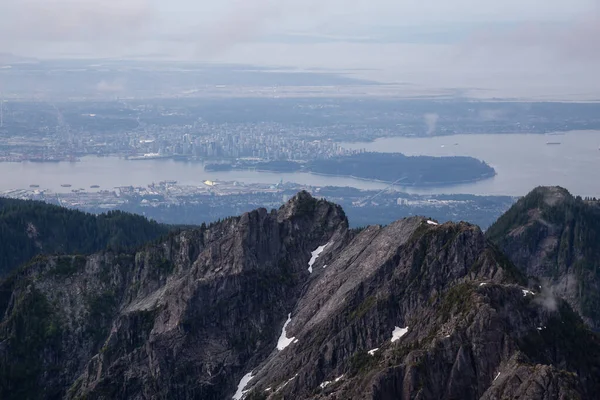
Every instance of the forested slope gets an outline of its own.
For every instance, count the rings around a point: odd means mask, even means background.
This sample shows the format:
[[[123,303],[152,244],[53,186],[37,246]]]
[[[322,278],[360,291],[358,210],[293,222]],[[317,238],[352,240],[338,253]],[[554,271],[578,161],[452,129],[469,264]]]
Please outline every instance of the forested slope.
[[[117,211],[112,211],[105,214],[95,215],[38,202],[0,198],[0,270],[0,277],[4,276],[14,268],[39,254],[89,254],[105,248],[124,249],[137,246],[168,233],[168,227],[149,220],[141,216]]]

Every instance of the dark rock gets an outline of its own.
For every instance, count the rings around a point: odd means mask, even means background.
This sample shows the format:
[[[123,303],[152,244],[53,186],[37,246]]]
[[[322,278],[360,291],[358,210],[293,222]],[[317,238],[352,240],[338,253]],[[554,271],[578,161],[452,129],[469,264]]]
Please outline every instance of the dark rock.
[[[556,299],[554,308],[547,307],[542,291],[527,287],[527,279],[477,227],[466,223],[438,225],[419,217],[402,220],[385,227],[375,226],[351,232],[342,208],[302,192],[277,211],[259,210],[200,229],[173,234],[160,243],[145,246],[134,254],[103,253],[69,264],[55,257],[39,260],[0,285],[0,397],[8,399],[36,398],[99,399],[232,399],[244,375],[253,376],[243,390],[244,399],[493,399],[500,398],[543,399],[592,398],[600,389],[600,341],[562,299]]]

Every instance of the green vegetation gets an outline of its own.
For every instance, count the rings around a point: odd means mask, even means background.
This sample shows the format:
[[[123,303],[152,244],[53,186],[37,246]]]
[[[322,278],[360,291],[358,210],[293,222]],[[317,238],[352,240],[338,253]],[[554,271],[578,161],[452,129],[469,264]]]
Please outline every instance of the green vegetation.
[[[96,296],[88,296],[85,300],[87,309],[89,313],[89,320],[93,322],[88,325],[87,332],[92,338],[96,345],[105,338],[106,333],[105,328],[108,324],[116,311],[118,299],[113,291],[108,291]]]
[[[517,268],[507,256],[493,243],[488,241],[488,247],[485,251],[486,256],[490,258],[505,271],[505,276],[504,283],[515,283],[523,286],[527,286],[527,279],[523,272]],[[477,273],[480,269],[484,258],[480,258],[471,268],[471,272]]]
[[[381,352],[375,352],[372,356],[365,350],[361,350],[352,355],[349,361],[349,372],[352,376],[364,374],[374,369],[378,364],[382,358]]]
[[[46,298],[34,287],[25,281],[20,283],[19,288],[15,288],[18,294],[16,304],[0,324],[0,343],[5,343],[5,348],[9,351],[2,356],[12,361],[8,363],[0,363],[0,398],[21,399],[32,399],[40,397],[36,390],[35,382],[44,369],[51,369],[60,352],[61,340],[61,325]],[[49,387],[48,393],[52,391]]]
[[[58,256],[56,259],[56,267],[50,272],[58,277],[67,277],[82,269],[85,265],[85,257],[82,262],[80,258],[68,256]]]
[[[506,234],[518,227],[525,225],[530,221],[530,217],[526,211],[542,207],[544,203],[543,191],[536,189],[521,199],[503,215],[486,231],[486,236],[495,243],[501,242]]]
[[[546,277],[557,279],[561,273],[572,272],[578,277],[578,287],[576,294],[579,298],[581,314],[590,318],[600,325],[600,295],[596,289],[600,284],[600,207],[597,202],[572,196],[563,188],[537,188],[519,201],[486,232],[486,236],[509,256],[517,251],[528,250],[526,256],[514,261],[520,268],[527,269],[528,257],[538,257],[545,239],[551,235],[558,239],[558,245],[543,260],[548,267],[544,272]],[[519,228],[518,237],[510,234]]]
[[[267,393],[262,392],[258,390],[252,390],[251,392],[246,395],[245,400],[267,400],[268,396]]]
[[[152,279],[157,280],[161,278],[165,279],[164,278],[174,271],[175,267],[174,263],[170,260],[166,258],[162,255],[157,254],[153,254],[150,261],[148,265],[149,271],[149,277]]]
[[[307,169],[312,172],[335,175],[355,177],[392,182],[402,179],[402,185],[413,185],[417,186],[434,184],[450,184],[460,182],[473,181],[495,176],[495,170],[484,162],[470,157],[439,157],[421,156],[411,157],[398,153],[362,153],[349,156],[320,160],[315,160],[307,165]]]
[[[440,314],[443,321],[447,321],[451,316],[453,314],[457,313],[462,315],[468,311],[471,306],[471,297],[475,290],[475,286],[471,283],[464,283],[454,286],[445,293],[440,306]]]
[[[600,369],[597,362],[600,358],[600,337],[589,330],[582,320],[565,302],[560,302],[559,312],[551,316],[543,330],[533,330],[520,339],[519,346],[532,362],[558,365],[562,365],[564,369],[575,372],[585,371],[587,376],[600,377]]]
[[[380,153],[370,152],[324,159],[313,160],[305,164],[291,161],[249,162],[242,162],[235,164],[208,164],[205,169],[213,171],[255,169],[282,173],[304,171],[331,175],[356,177],[366,179],[392,182],[402,179],[402,185],[425,186],[435,184],[450,184],[475,181],[495,176],[496,172],[493,168],[484,162],[471,157],[443,157],[421,156],[406,156],[400,153]]]
[[[418,242],[422,240],[427,238],[427,234],[432,232],[431,231],[430,227],[426,224],[420,224],[414,231],[408,241],[411,245],[415,245]]]
[[[240,162],[234,165],[230,164],[217,163],[207,164],[204,169],[209,172],[224,171],[229,171],[235,169],[255,169],[261,171],[293,172],[301,170],[302,165],[296,162],[290,161],[269,161],[265,162],[252,163],[248,162]]]
[[[164,235],[168,232],[168,228],[141,216],[115,211],[99,215],[94,215],[33,201],[25,201],[0,198],[0,256],[0,277],[7,275],[10,271],[39,254],[89,254],[108,247],[115,250],[127,250]],[[77,258],[69,267],[66,262],[58,267],[59,271],[68,272],[67,269],[81,267],[83,258]]]
[[[350,229],[351,233],[354,235],[358,235],[364,231],[367,227],[365,226],[361,226],[354,228]]]
[[[318,201],[306,192],[302,190],[297,196],[297,203],[296,214],[300,217],[307,216],[311,215],[315,211],[317,207]]]
[[[349,317],[349,321],[352,321],[356,319],[360,319],[368,312],[374,307],[376,306],[377,300],[375,296],[371,296],[369,297],[368,297],[351,313]]]

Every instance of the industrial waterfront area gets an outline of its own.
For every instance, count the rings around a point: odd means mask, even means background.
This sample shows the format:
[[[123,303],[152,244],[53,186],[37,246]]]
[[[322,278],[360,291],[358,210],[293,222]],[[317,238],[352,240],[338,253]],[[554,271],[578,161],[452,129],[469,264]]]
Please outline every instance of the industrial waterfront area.
[[[428,215],[441,221],[450,220],[470,220],[486,228],[498,216],[512,205],[516,198],[508,196],[442,195],[422,195],[410,194],[391,188],[380,190],[361,190],[349,187],[317,186],[283,182],[272,184],[248,183],[207,180],[197,185],[187,185],[172,181],[163,181],[141,186],[129,186],[91,191],[73,189],[69,192],[56,192],[35,188],[7,190],[0,193],[1,196],[27,200],[36,200],[95,213],[118,209],[141,214],[161,222],[177,224],[199,224],[242,213],[257,208],[277,208],[300,190],[305,190],[317,197],[322,197],[342,205],[348,214],[352,225],[359,226],[374,223],[387,224],[398,218],[413,215]]]

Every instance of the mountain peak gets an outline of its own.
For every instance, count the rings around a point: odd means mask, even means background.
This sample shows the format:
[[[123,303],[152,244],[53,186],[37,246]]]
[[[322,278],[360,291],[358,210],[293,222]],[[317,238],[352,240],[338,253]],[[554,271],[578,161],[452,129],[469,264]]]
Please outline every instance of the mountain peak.
[[[344,211],[339,205],[327,201],[323,199],[316,199],[308,192],[303,190],[293,197],[278,210],[278,219],[280,222],[284,220],[298,218],[311,218],[330,227],[337,225],[348,227],[348,221]]]
[[[318,202],[308,191],[303,190],[291,198],[281,207],[279,211],[284,218],[288,218],[294,215],[303,215],[309,212],[314,211]]]
[[[536,188],[525,197],[540,197],[546,205],[551,206],[573,199],[573,197],[570,192],[566,189],[558,186],[541,186]]]
[[[600,290],[600,211],[597,202],[586,201],[578,197],[573,197],[566,189],[559,187],[538,187],[521,199],[486,231],[486,236],[500,248],[522,272],[540,281],[549,290],[568,301],[571,306],[581,314],[584,319],[592,328],[600,330],[600,298],[597,294]]]

